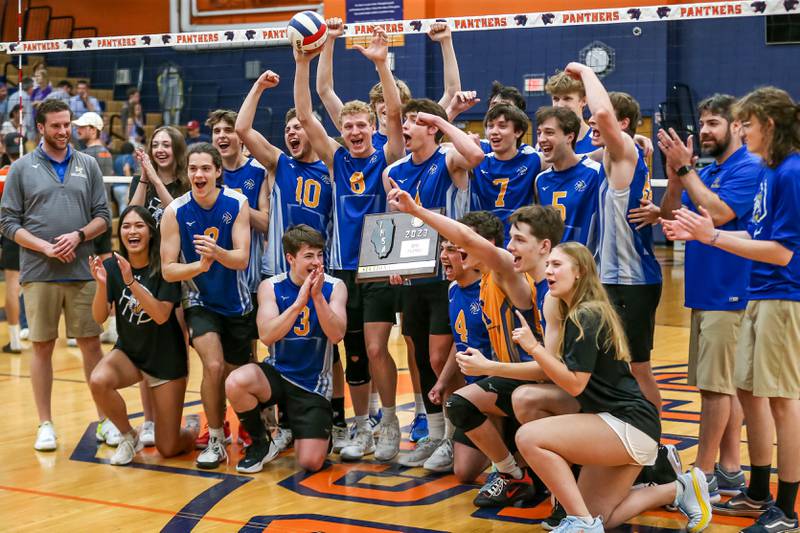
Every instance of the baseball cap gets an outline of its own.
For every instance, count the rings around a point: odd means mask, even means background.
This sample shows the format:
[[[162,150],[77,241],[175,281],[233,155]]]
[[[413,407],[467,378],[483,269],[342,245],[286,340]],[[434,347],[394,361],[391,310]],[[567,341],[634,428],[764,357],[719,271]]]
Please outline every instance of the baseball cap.
[[[200,125],[199,121],[195,120],[190,120],[186,125],[187,129],[199,129]]]
[[[86,126],[91,126],[99,130],[103,130],[104,124],[102,117],[98,114],[94,112],[86,112],[77,119],[72,121],[74,125],[79,127]]]
[[[19,155],[19,139],[23,137],[17,132],[13,132],[5,135],[4,140],[4,144],[6,148],[6,153],[10,155]]]

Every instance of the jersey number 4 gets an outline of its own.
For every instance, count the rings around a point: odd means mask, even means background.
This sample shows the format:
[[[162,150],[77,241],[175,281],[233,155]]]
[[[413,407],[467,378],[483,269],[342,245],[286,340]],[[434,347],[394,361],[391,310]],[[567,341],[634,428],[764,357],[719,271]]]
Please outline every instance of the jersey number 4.
[[[461,309],[454,324],[454,328],[456,332],[459,336],[462,343],[468,343],[468,333],[463,309]]]
[[[301,205],[311,208],[315,208],[319,205],[319,201],[321,192],[321,187],[320,183],[313,179],[303,180],[303,178],[298,176],[297,178],[296,195],[296,202]]]

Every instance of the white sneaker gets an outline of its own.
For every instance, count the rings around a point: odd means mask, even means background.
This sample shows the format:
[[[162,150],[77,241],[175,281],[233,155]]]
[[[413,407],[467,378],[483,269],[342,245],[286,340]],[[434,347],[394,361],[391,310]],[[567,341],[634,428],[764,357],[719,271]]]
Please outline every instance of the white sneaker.
[[[371,429],[368,425],[366,428],[359,429],[356,433],[355,437],[341,449],[340,454],[341,459],[347,461],[354,461],[362,459],[366,455],[374,453],[375,447],[374,437]]]
[[[108,344],[115,344],[118,339],[118,333],[110,328],[100,334],[99,338],[101,343]]]
[[[429,458],[421,465],[427,470],[435,472],[452,472],[454,459],[453,442],[452,440],[447,438],[442,440],[440,444]]]
[[[384,462],[391,461],[399,452],[401,436],[400,431],[399,421],[396,416],[392,421],[385,417],[380,423],[380,431],[374,454],[376,460]]]
[[[39,427],[37,431],[37,437],[33,448],[38,451],[54,451],[57,447],[57,438],[53,424],[49,421],[44,421]]]
[[[403,454],[401,454],[397,462],[402,466],[413,467],[421,467],[430,458],[439,446],[442,441],[426,438],[418,442],[415,449]]]
[[[705,474],[696,467],[679,476],[677,480],[678,488],[674,505],[689,519],[687,530],[691,533],[696,533],[704,530],[709,524],[711,520],[711,505],[709,499],[708,487]]]
[[[68,338],[66,342],[66,345],[69,347],[76,347],[78,346],[77,342],[75,338]]]
[[[199,454],[196,460],[197,466],[202,469],[216,469],[223,461],[227,462],[228,456],[223,442],[216,438],[210,437],[207,447]]]
[[[20,340],[29,340],[30,335],[30,331],[29,328],[22,328],[20,331]]]
[[[123,436],[114,453],[110,459],[110,464],[115,465],[126,465],[132,462],[137,452],[141,451],[143,445],[140,439],[128,434]]]
[[[279,452],[284,451],[292,445],[293,439],[292,431],[286,428],[278,427],[277,433],[273,439],[272,439]]]
[[[331,436],[332,434],[332,448],[331,452],[337,454],[341,452],[342,448],[348,444],[348,427],[333,426]]]
[[[150,447],[155,446],[155,426],[153,421],[148,421],[146,420],[141,426],[138,433],[138,439],[144,447]]]
[[[105,442],[108,446],[116,447],[122,441],[122,435],[113,423],[109,419],[105,418],[99,422],[96,432],[96,440],[100,443]]]

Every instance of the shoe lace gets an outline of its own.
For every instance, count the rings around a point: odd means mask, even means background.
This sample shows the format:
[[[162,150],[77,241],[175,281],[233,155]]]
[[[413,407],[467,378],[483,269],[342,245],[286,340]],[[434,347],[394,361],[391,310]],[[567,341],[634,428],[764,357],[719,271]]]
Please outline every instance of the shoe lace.
[[[486,492],[491,496],[498,496],[502,494],[505,490],[508,484],[507,480],[501,475],[498,475],[486,489]]]
[[[353,442],[358,446],[362,448],[367,448],[372,437],[372,432],[368,429],[364,429],[366,430],[361,430],[357,431],[356,436]]]

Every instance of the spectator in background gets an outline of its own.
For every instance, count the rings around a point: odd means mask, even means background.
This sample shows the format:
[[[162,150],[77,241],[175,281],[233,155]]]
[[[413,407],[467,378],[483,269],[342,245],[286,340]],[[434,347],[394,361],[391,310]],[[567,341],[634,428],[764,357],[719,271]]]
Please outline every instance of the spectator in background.
[[[187,131],[186,138],[186,142],[187,146],[196,143],[204,142],[208,143],[212,142],[209,136],[200,132],[200,125],[199,121],[195,120],[190,120],[186,125]]]
[[[22,79],[21,85],[21,89],[10,96],[10,102],[16,102],[16,105],[19,105],[20,96],[22,103],[22,111],[23,115],[21,119],[23,127],[23,134],[27,140],[32,140],[37,138],[37,133],[35,124],[33,108],[31,96],[34,86],[33,78],[27,77]]]
[[[71,83],[67,80],[61,80],[57,85],[55,90],[52,91],[45,99],[58,99],[63,101],[68,104],[73,95],[73,87]]]
[[[140,90],[136,87],[129,87],[126,92],[127,100],[120,112],[121,124],[126,125],[135,105],[140,104]]]
[[[19,280],[20,260],[20,246],[14,241],[0,235],[0,244],[2,251],[0,258],[0,266],[4,270],[6,292],[5,297],[5,310],[9,336],[9,343],[2,347],[2,353],[20,354],[22,349],[20,334],[20,284]],[[16,161],[20,155],[19,145],[21,137],[18,133],[9,133],[3,137],[5,152],[9,159],[10,163],[0,169],[0,176],[6,176],[10,169],[10,164]]]
[[[133,106],[126,120],[126,133],[128,141],[132,143],[136,146],[143,146],[145,139],[145,134],[144,123],[145,119],[141,103],[136,102]]]
[[[14,132],[18,132],[20,128],[20,108],[19,104],[15,104],[11,109],[6,121],[3,122],[2,127],[0,127],[0,135],[4,136]]]
[[[40,69],[34,73],[34,79],[35,87],[32,92],[31,97],[34,105],[38,105],[37,102],[43,101],[47,96],[53,92],[53,88],[49,80],[48,71],[45,69]]]
[[[135,174],[139,174],[141,171],[133,154],[135,149],[134,145],[129,142],[124,142],[120,148],[120,152],[114,159],[114,175],[119,176],[127,176],[131,177]],[[117,205],[119,213],[123,212],[128,204],[129,184],[113,184],[111,188],[112,196]]]
[[[10,100],[8,97],[8,90],[7,85],[4,81],[0,83],[0,124],[3,124],[7,119],[9,108],[9,104]]]
[[[75,119],[80,118],[84,113],[89,112],[101,113],[102,111],[99,101],[94,97],[90,95],[90,88],[88,80],[79,80],[76,85],[76,94],[70,98],[69,105]]]

